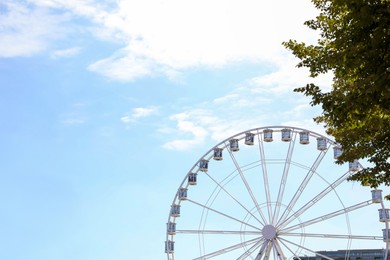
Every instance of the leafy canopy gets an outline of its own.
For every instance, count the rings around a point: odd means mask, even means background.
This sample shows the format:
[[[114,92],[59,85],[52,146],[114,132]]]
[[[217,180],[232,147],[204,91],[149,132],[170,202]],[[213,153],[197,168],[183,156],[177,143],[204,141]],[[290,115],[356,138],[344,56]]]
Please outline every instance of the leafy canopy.
[[[312,83],[294,90],[312,98],[310,105],[321,105],[323,110],[321,115],[313,119],[319,123],[324,123],[328,134],[332,135],[342,147],[343,153],[338,160],[338,164],[364,158],[371,162],[371,166],[353,175],[350,179],[359,181],[364,185],[376,188],[380,185],[390,186],[390,69],[390,0],[311,0],[320,13],[316,18],[305,22],[308,27],[321,33],[317,45],[308,45],[291,40],[282,44],[301,60],[297,67],[307,67],[310,72],[310,76],[314,78],[321,74],[332,72],[334,76],[331,91],[325,92]],[[389,195],[385,198],[390,199]]]

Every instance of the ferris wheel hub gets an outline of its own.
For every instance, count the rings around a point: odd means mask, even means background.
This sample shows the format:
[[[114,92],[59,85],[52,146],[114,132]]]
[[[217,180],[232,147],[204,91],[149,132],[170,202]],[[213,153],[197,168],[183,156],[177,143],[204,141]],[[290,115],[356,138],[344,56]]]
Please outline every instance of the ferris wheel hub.
[[[262,234],[265,239],[270,240],[274,239],[276,236],[277,232],[275,227],[271,225],[265,225],[262,230]]]

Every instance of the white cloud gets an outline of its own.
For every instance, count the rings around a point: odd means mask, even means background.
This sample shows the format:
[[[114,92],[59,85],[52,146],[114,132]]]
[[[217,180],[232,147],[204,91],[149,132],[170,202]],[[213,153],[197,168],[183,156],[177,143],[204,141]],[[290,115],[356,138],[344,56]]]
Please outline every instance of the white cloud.
[[[177,139],[166,143],[162,146],[167,149],[178,150],[186,150],[203,142],[208,134],[208,133],[204,127],[197,125],[197,122],[192,122],[188,120],[191,116],[190,114],[186,113],[182,113],[174,115],[169,118],[177,122],[177,129],[176,133],[180,135],[187,134],[191,134],[191,139]],[[198,117],[198,112],[202,114],[202,111],[193,111],[192,114],[197,114]]]
[[[85,123],[85,119],[81,118],[67,118],[61,121],[61,123],[65,125],[71,126],[72,125],[78,125],[83,124]]]
[[[50,8],[58,10],[69,10],[75,15],[82,17],[86,17],[91,19],[95,22],[103,22],[106,15],[108,13],[104,10],[108,8],[104,1],[86,0],[69,0],[65,1],[59,0],[27,0],[27,2],[36,6]]]
[[[96,62],[87,67],[92,71],[98,72],[102,74],[107,77],[122,81],[126,81],[133,80],[137,78],[147,76],[152,74],[153,70],[153,64],[150,60],[137,57],[131,56],[132,54],[125,55],[119,54],[122,52],[118,52],[110,57]]]
[[[277,94],[285,93],[290,92],[295,88],[302,87],[308,83],[314,83],[322,87],[325,91],[330,88],[333,76],[332,72],[315,78],[309,78],[309,70],[306,68],[297,68],[296,65],[299,61],[297,59],[290,57],[286,55],[283,64],[280,64],[274,72],[265,75],[261,75],[250,80],[250,84],[258,87],[253,91],[258,91]]]
[[[136,118],[148,117],[149,116],[156,113],[158,109],[156,107],[152,107],[144,108],[140,107],[138,108],[134,108],[133,111],[133,117]]]
[[[201,115],[198,108],[190,109],[178,114],[171,116],[170,120],[176,122],[176,126],[172,127],[163,127],[158,131],[162,134],[171,138],[171,140],[163,144],[164,148],[172,150],[188,150],[196,146],[204,145],[208,141],[211,146],[233,135],[253,128],[267,126],[278,125],[299,127],[309,129],[316,132],[324,134],[323,126],[318,125],[311,119],[317,110],[298,102],[294,103],[292,99],[288,100],[285,95],[274,100],[272,106],[266,108],[260,103],[256,106],[250,109],[245,110],[224,109],[218,105],[216,107],[209,104],[210,110],[203,109]],[[279,102],[281,107],[276,106]]]
[[[64,21],[64,17],[83,19],[91,23],[86,26],[97,38],[110,41],[114,40],[120,42],[124,45],[111,55],[94,62],[88,68],[113,79],[126,81],[157,74],[163,74],[170,78],[179,75],[182,70],[197,67],[220,67],[230,63],[246,61],[253,62],[263,61],[280,65],[285,63],[286,52],[280,42],[293,38],[309,41],[313,40],[315,34],[303,25],[304,21],[315,16],[316,11],[309,1],[301,0],[292,1],[288,0],[263,1],[251,0],[191,0],[187,1],[175,0],[154,0],[134,1],[120,0],[116,1],[78,0],[26,0],[29,4],[14,3],[6,0],[8,12],[0,24],[3,28],[2,56],[30,55],[45,50]],[[71,26],[77,26],[74,19]]]
[[[320,108],[309,106],[309,99],[305,97],[300,93],[294,93],[292,90],[311,80],[305,72],[287,64],[276,71],[255,77],[242,83],[234,90],[210,101],[197,104],[183,112],[171,117],[171,121],[185,122],[189,125],[195,126],[201,129],[204,133],[201,138],[194,135],[191,138],[185,139],[179,137],[189,132],[178,125],[173,129],[161,131],[159,132],[174,139],[163,145],[165,148],[174,149],[188,149],[194,146],[202,144],[210,140],[204,137],[211,137],[211,143],[215,142],[219,142],[237,133],[256,127],[263,126],[282,125],[300,127],[313,130],[313,131],[324,134],[324,130],[322,126],[315,123],[312,118],[320,113]],[[332,78],[326,77],[318,81],[319,84],[330,85]]]
[[[288,0],[263,1],[251,0],[216,0],[212,1],[202,0],[154,0],[134,1],[120,0],[116,1],[76,0],[61,1],[57,0],[28,0],[30,6],[14,3],[7,16],[10,24],[22,24],[13,26],[21,37],[28,38],[31,45],[37,45],[29,53],[44,49],[50,39],[44,39],[56,30],[61,21],[60,17],[64,15],[84,18],[90,21],[96,37],[102,37],[106,40],[116,39],[122,42],[123,47],[112,55],[90,64],[90,69],[117,80],[130,80],[140,77],[163,73],[170,77],[184,69],[201,66],[216,67],[239,61],[264,61],[282,64],[285,56],[280,42],[293,38],[301,39],[306,41],[312,39],[314,34],[303,26],[304,21],[314,16],[315,10],[309,1],[301,0],[292,1]],[[61,15],[38,15],[37,11],[52,10]],[[10,18],[19,15],[18,19]],[[8,0],[7,5],[11,6]]]
[[[89,104],[82,102],[77,102],[79,103],[74,103],[69,105],[69,107],[66,112],[62,113],[60,116],[60,123],[67,126],[81,125],[85,124],[88,120],[88,116],[86,112],[86,108]]]
[[[128,123],[132,122],[132,118],[128,115],[126,115],[120,118],[120,120],[124,123],[128,124]]]
[[[307,40],[313,37],[303,26],[303,21],[314,15],[314,9],[308,1],[293,1],[283,0],[268,2],[261,2],[253,0],[240,1],[236,0],[225,1],[219,0],[214,1],[200,0],[194,1],[162,0],[127,1],[118,1],[118,9],[106,16],[103,20],[106,27],[121,33],[123,39],[127,39],[125,48],[119,53],[93,64],[90,68],[107,76],[121,80],[129,80],[139,77],[159,73],[170,73],[188,68],[200,66],[219,67],[231,62],[244,61],[269,61],[277,63],[283,63],[281,42],[290,38],[299,38]]]
[[[244,130],[253,123],[252,118],[235,118],[238,114],[233,112],[235,110],[225,110],[226,113],[219,113],[222,109],[218,105],[216,106],[211,103],[200,104],[192,109],[170,116],[169,120],[176,122],[175,128],[162,127],[159,132],[166,135],[174,136],[174,140],[166,142],[162,147],[173,150],[187,150],[191,148],[202,144],[207,141],[207,137],[209,137],[215,141],[219,141],[233,134]],[[199,108],[201,107],[212,107],[212,109]]]
[[[53,51],[51,54],[51,58],[55,59],[59,58],[63,58],[70,57],[74,56],[80,53],[81,49],[80,47],[73,47],[71,48],[64,49]]]
[[[148,117],[150,116],[158,113],[158,107],[152,107],[154,106],[150,107],[140,107],[132,109],[132,111],[119,119],[122,121],[122,122],[127,124],[136,122],[138,119]]]
[[[69,0],[65,1],[49,0],[24,0],[20,1],[4,0],[0,2],[1,17],[0,22],[0,31],[2,39],[0,42],[0,57],[7,57],[30,56],[39,53],[50,51],[51,46],[60,39],[65,43],[70,35],[74,36],[74,33],[96,32],[96,37],[106,40],[119,40],[122,35],[116,33],[116,29],[105,25],[108,14],[106,11],[112,9],[112,1],[103,2],[92,0]],[[55,50],[50,56],[56,58],[62,55],[69,55],[72,53],[58,53]],[[84,19],[85,23],[78,25],[80,18]],[[69,47],[68,51],[73,50],[73,54],[77,50]]]
[[[65,31],[58,25],[67,19],[66,14],[52,14],[41,8],[29,7],[19,2],[5,0],[0,3],[0,9],[6,10],[1,14],[0,25],[1,40],[0,43],[0,57],[30,56],[37,53],[44,51],[52,40],[61,38]]]

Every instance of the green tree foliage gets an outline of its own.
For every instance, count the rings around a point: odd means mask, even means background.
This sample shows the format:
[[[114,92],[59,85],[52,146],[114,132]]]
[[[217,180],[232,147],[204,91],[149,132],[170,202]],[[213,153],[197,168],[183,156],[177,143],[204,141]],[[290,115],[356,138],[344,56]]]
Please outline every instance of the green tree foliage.
[[[314,120],[319,123],[324,123],[328,134],[332,135],[342,147],[344,153],[338,160],[338,164],[364,158],[371,162],[370,166],[354,175],[349,179],[359,181],[364,185],[375,188],[383,184],[389,187],[390,183],[390,21],[390,0],[311,0],[320,13],[316,18],[305,22],[308,27],[319,32],[320,36],[316,45],[308,45],[292,40],[283,43],[285,47],[291,50],[294,55],[300,59],[297,67],[307,67],[310,72],[310,76],[314,78],[321,74],[332,72],[334,76],[331,91],[325,92],[313,83],[294,90],[312,98],[310,105],[321,105],[324,112]],[[385,198],[390,199],[390,194]]]

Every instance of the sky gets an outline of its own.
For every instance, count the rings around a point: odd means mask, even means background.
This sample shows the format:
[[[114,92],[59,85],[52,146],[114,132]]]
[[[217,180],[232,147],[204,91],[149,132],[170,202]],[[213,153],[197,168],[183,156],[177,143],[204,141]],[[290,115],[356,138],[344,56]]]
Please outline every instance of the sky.
[[[295,68],[298,61],[280,44],[290,39],[314,43],[318,35],[304,26],[302,22],[315,17],[316,11],[309,1],[213,0],[145,0],[141,1],[111,0],[0,0],[0,204],[0,259],[19,260],[43,260],[164,259],[165,226],[172,201],[180,184],[188,171],[206,151],[229,136],[247,129],[272,125],[284,125],[300,127],[324,134],[323,127],[314,123],[312,118],[321,113],[320,108],[309,106],[309,99],[292,90],[315,80],[309,79],[307,70]],[[318,78],[314,81],[325,89],[331,84],[331,75]]]

